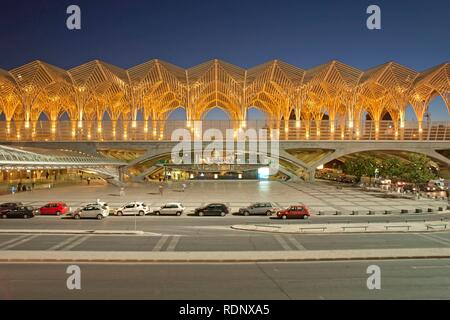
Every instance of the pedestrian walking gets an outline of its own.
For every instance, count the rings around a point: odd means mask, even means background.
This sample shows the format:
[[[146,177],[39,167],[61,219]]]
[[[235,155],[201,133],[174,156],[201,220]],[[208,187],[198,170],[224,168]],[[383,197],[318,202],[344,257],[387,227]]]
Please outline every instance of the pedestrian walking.
[[[92,178],[88,177],[87,180],[88,185],[90,185],[91,179]]]
[[[182,190],[184,193],[187,186],[185,182],[183,182],[182,185]]]
[[[15,195],[16,191],[16,186],[12,186],[11,189],[12,196],[13,195]]]
[[[164,189],[164,188],[162,184],[160,184],[159,187],[159,192],[162,197]]]

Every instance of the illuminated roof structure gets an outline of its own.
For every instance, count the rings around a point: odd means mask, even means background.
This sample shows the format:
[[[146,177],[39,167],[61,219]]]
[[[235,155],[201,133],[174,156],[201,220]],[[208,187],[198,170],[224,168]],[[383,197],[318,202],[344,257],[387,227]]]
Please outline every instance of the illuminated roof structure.
[[[307,71],[279,60],[274,60],[249,69],[244,69],[217,59],[186,69],[156,59],[126,70],[98,60],[92,61],[66,71],[41,61],[35,61],[9,71],[0,70],[0,108],[7,123],[23,121],[25,127],[39,120],[43,112],[52,123],[58,121],[65,112],[71,121],[102,121],[106,112],[111,120],[136,121],[140,111],[144,120],[165,121],[173,110],[179,107],[185,108],[188,121],[201,120],[206,112],[216,107],[225,110],[233,121],[245,121],[248,108],[255,107],[265,112],[270,121],[300,120],[318,124],[326,117],[330,124],[330,131],[334,132],[335,123],[346,124],[349,128],[357,127],[366,111],[376,124],[388,112],[398,127],[403,127],[406,108],[411,105],[421,125],[430,101],[440,94],[450,113],[450,63],[444,63],[421,72],[416,71],[392,61],[364,71],[334,60]]]

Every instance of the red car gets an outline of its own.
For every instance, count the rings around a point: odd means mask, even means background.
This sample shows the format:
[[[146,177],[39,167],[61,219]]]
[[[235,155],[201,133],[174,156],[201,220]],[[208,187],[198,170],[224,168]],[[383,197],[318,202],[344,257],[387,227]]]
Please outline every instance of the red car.
[[[61,202],[52,202],[47,204],[39,209],[41,215],[58,215],[56,216],[67,214],[70,210],[70,209],[65,203]]]
[[[306,206],[302,205],[292,205],[285,209],[281,210],[277,212],[277,217],[283,219],[292,218],[303,219],[307,219],[310,215],[309,209]]]

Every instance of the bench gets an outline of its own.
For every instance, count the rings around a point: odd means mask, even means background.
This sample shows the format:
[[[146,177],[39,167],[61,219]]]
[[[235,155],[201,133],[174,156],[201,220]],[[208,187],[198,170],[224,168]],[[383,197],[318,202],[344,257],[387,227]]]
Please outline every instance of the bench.
[[[344,231],[347,229],[364,229],[364,231],[367,231],[368,226],[366,225],[364,226],[345,226],[341,227],[343,230]]]
[[[328,227],[300,227],[299,229],[302,233],[304,229],[305,230],[322,230],[323,233],[327,228]]]
[[[384,229],[388,230],[392,228],[401,228],[405,229],[406,228],[408,232],[410,230],[411,226],[407,225],[389,225],[384,227],[386,228]]]
[[[426,224],[427,230],[432,229],[442,229],[443,226],[443,229],[447,229],[448,224]]]

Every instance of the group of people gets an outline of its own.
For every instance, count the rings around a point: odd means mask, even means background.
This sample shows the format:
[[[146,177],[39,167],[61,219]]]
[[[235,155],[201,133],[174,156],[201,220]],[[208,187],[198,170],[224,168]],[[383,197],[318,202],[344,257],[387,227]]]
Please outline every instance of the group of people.
[[[164,185],[162,179],[160,179],[160,182],[158,187],[160,195],[162,196],[164,192]],[[187,187],[187,185],[184,181],[181,186],[182,186],[182,192],[186,192],[185,191]]]

